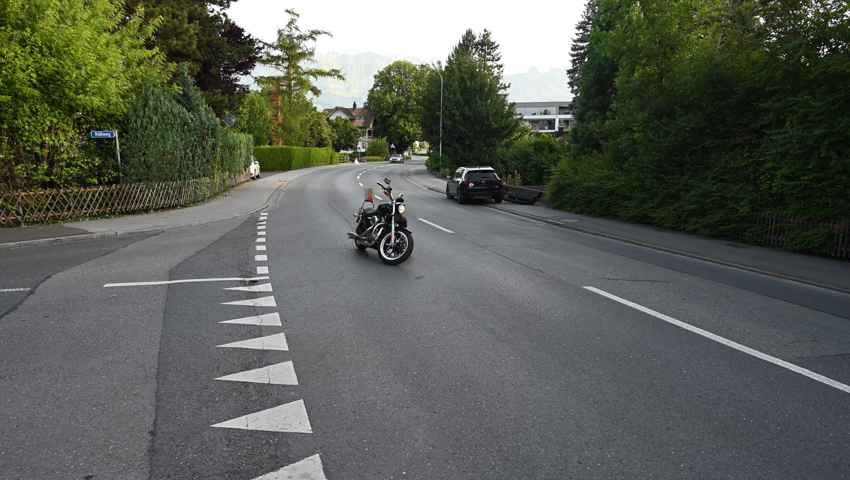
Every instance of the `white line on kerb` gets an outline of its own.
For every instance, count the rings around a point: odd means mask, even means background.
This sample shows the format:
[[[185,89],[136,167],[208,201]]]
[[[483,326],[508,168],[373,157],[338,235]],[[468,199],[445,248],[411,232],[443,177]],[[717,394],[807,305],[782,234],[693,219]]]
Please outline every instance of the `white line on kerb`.
[[[3,289],[0,289],[0,293],[5,293],[22,292],[26,292],[32,290],[29,288],[7,288]]]
[[[850,386],[819,374],[807,369],[767,354],[694,326],[617,296],[591,286],[582,287],[587,290],[662,320],[673,325],[721,344],[791,371],[849,394]]]
[[[212,278],[185,279],[164,281],[142,282],[114,283],[109,283],[104,285],[104,288],[128,287],[139,286],[155,286],[177,284],[197,283],[216,282],[227,282],[238,281],[247,282],[264,280],[268,280],[269,276],[260,276],[256,277],[234,277]]]
[[[422,218],[418,218],[418,220],[422,222],[435,228],[450,234],[454,234],[455,232],[449,229],[443,227],[427,220]]]

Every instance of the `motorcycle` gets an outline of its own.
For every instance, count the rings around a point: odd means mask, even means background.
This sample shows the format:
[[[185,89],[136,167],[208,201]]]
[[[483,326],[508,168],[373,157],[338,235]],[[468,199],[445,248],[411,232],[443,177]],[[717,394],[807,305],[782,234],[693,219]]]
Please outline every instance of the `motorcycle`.
[[[414,242],[412,235],[407,225],[407,220],[404,215],[407,209],[404,198],[404,194],[394,197],[392,191],[390,178],[384,178],[384,184],[377,181],[388,201],[375,206],[374,196],[371,189],[367,191],[367,195],[357,212],[354,213],[356,230],[348,235],[354,242],[356,248],[361,251],[372,248],[377,250],[382,261],[387,264],[398,265],[407,260],[413,252]]]

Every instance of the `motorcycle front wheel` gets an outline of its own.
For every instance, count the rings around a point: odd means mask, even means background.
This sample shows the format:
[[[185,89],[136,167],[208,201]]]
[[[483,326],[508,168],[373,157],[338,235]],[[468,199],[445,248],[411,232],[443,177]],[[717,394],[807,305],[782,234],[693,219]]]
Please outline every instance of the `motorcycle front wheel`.
[[[391,265],[399,265],[408,259],[413,252],[414,244],[413,238],[411,233],[403,230],[397,230],[395,234],[395,243],[391,243],[391,234],[384,235],[378,246],[378,253],[384,263]]]

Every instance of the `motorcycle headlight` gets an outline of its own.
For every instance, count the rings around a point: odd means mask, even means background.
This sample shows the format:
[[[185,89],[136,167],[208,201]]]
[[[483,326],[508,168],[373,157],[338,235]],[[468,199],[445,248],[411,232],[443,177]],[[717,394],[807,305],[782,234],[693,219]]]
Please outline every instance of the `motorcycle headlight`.
[[[403,204],[402,204],[397,207],[397,209],[398,213],[403,214],[405,214],[406,210],[406,206]]]

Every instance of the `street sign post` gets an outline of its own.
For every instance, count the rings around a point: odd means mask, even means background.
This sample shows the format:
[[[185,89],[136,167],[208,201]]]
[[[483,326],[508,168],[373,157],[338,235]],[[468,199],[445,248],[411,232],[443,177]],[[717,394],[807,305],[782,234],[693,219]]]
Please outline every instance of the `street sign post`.
[[[119,173],[119,182],[121,178],[121,173],[122,167],[120,153],[120,146],[118,134],[117,130],[113,130],[103,131],[92,130],[89,135],[91,139],[114,139],[116,148],[116,157],[118,165]]]

